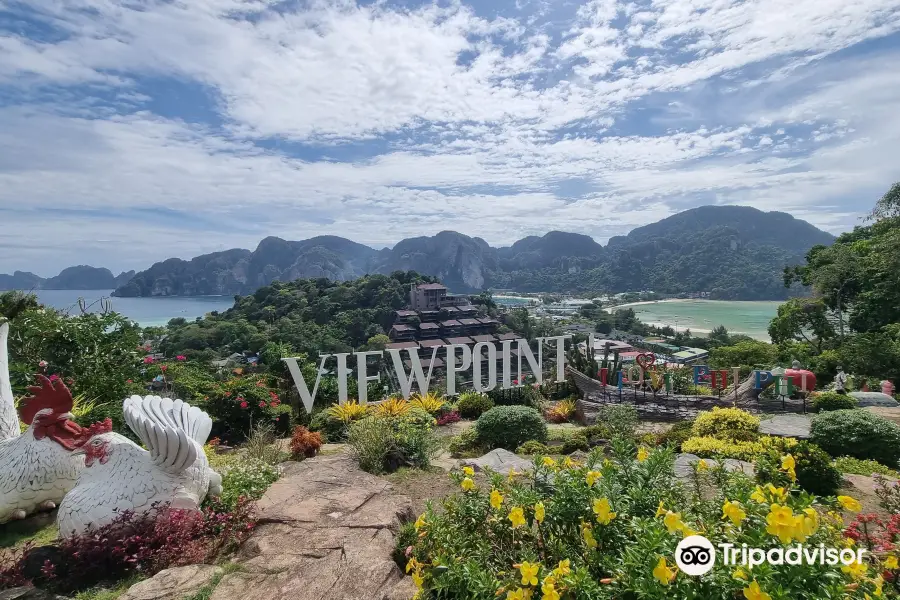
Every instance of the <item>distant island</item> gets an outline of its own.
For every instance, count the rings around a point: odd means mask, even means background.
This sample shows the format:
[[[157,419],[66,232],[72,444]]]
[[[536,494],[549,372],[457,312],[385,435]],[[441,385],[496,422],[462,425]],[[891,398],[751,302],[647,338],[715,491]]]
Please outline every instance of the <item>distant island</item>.
[[[15,271],[12,275],[0,274],[0,291],[15,290],[109,290],[118,288],[128,283],[135,274],[134,270],[122,273],[116,276],[108,269],[83,265],[64,268],[58,275],[48,278],[43,278],[33,273],[20,271]]]
[[[127,297],[219,295],[248,294],[273,282],[312,278],[348,281],[369,274],[413,271],[438,278],[454,292],[472,292],[490,288],[524,292],[589,293],[651,290],[663,294],[703,293],[705,297],[730,300],[782,300],[798,292],[783,286],[784,267],[801,264],[810,248],[832,244],[834,236],[788,214],[738,206],[708,206],[691,209],[611,239],[605,247],[586,235],[556,231],[540,236],[528,236],[507,247],[493,248],[485,240],[452,231],[401,240],[393,248],[377,250],[338,236],[320,236],[298,242],[272,237],[264,238],[255,250],[233,249],[186,259],[173,258],[156,263],[146,270],[113,276],[109,270],[75,266],[48,280],[20,271],[11,276],[0,275],[0,289],[115,289],[114,296]]]

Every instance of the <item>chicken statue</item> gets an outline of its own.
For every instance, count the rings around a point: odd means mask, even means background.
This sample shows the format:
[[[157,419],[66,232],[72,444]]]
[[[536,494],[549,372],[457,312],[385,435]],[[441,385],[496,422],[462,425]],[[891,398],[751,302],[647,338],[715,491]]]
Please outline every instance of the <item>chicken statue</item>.
[[[221,476],[210,468],[202,447],[210,433],[212,421],[205,412],[182,401],[154,396],[132,396],[124,401],[123,410],[125,421],[146,447],[146,450],[119,434],[110,432],[94,436],[77,451],[85,456],[85,467],[80,473],[76,484],[60,504],[57,520],[61,537],[78,534],[109,524],[124,510],[142,514],[164,504],[172,508],[197,510],[207,494],[215,496],[221,494]]]
[[[0,328],[0,523],[23,518],[39,510],[50,510],[60,503],[67,492],[74,487],[79,469],[83,468],[83,458],[72,453],[93,435],[111,431],[110,421],[84,429],[72,421],[73,397],[61,380],[53,381],[38,374],[40,385],[29,388],[32,396],[24,400],[19,412],[23,422],[30,425],[21,435],[9,377],[8,341],[9,323],[4,323]]]

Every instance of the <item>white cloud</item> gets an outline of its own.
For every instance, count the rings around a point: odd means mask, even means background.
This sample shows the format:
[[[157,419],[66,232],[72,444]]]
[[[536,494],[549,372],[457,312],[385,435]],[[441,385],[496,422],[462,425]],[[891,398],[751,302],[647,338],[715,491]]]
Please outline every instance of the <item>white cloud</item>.
[[[637,3],[597,0],[566,8],[549,3],[520,2],[515,16],[457,2],[402,8],[381,2],[361,7],[350,1],[291,4],[234,0],[151,1],[138,7],[123,0],[33,0],[27,5],[0,0],[0,6],[43,23],[53,35],[0,30],[0,219],[18,253],[0,255],[0,272],[21,268],[52,270],[90,259],[117,268],[141,268],[153,260],[254,244],[267,234],[296,239],[326,232],[381,246],[408,236],[454,229],[500,244],[551,229],[578,231],[602,240],[699,202],[737,203],[788,211],[834,231],[847,228],[898,175],[893,161],[900,135],[894,116],[900,106],[900,81],[892,65],[900,22],[900,0],[868,0],[850,4],[837,0],[659,0]],[[205,90],[210,99],[183,97],[166,89],[166,81]],[[882,37],[883,49],[857,51],[861,42]],[[45,224],[53,209],[66,209],[64,221]]]

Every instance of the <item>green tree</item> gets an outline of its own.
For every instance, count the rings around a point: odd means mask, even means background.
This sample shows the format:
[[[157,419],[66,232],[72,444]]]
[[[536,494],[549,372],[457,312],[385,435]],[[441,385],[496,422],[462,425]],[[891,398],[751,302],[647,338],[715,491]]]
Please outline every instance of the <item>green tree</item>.
[[[900,217],[900,182],[896,182],[892,186],[877,203],[875,207],[869,216],[869,220],[879,220],[889,218]]]
[[[712,368],[719,369],[730,369],[734,367],[741,367],[742,375],[746,375],[755,368],[771,368],[776,360],[776,348],[771,344],[755,340],[746,340],[730,346],[722,346],[712,349],[710,353],[709,363]]]
[[[384,350],[387,344],[391,343],[390,339],[387,335],[383,334],[378,334],[371,337],[367,341],[366,346],[368,350],[377,351]]]
[[[792,299],[779,306],[777,315],[770,323],[768,332],[773,342],[779,344],[792,340],[806,342],[815,348],[819,353],[824,349],[823,344],[835,337],[834,327],[828,317],[828,310],[824,303],[821,299]]]

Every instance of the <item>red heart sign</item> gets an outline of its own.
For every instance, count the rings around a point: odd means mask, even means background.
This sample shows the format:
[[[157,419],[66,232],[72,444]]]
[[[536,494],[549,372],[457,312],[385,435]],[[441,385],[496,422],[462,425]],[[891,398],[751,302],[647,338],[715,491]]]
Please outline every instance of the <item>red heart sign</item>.
[[[656,364],[656,357],[654,353],[644,353],[636,356],[636,361],[639,366],[646,371]]]

